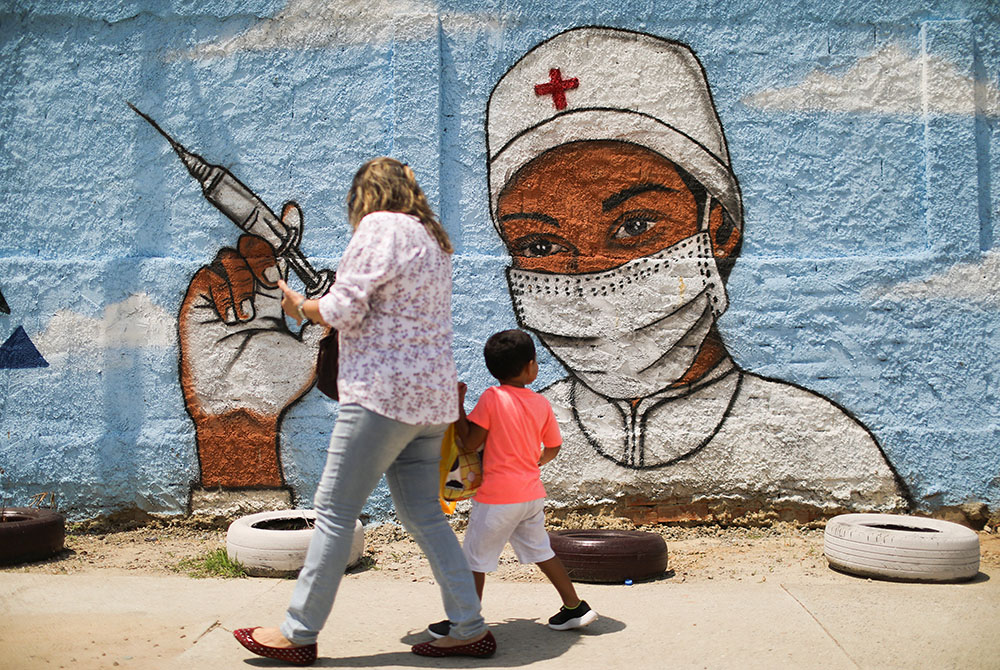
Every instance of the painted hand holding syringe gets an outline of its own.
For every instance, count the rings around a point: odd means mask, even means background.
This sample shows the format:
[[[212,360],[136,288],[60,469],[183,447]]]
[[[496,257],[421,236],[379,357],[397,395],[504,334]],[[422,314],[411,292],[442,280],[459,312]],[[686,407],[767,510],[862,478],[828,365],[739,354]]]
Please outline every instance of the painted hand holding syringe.
[[[206,199],[244,231],[235,248],[222,247],[213,262],[199,269],[192,278],[178,314],[180,342],[180,381],[187,409],[195,424],[202,488],[276,488],[286,486],[278,451],[281,418],[286,409],[310,389],[314,380],[317,344],[325,329],[308,324],[297,334],[288,329],[282,310],[278,281],[286,278],[286,269],[289,265],[304,283],[306,295],[314,299],[326,293],[335,278],[332,270],[315,270],[300,252],[303,214],[295,202],[285,203],[280,218],[255,194],[222,166],[212,165],[171,138],[154,121],[129,103],[131,108],[156,128],[167,140],[200,186]]]

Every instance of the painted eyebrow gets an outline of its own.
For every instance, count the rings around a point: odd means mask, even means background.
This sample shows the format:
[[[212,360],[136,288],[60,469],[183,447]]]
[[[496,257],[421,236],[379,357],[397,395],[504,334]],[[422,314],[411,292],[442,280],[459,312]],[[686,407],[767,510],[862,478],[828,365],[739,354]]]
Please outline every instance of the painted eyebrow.
[[[559,227],[558,221],[553,217],[540,213],[521,212],[519,213],[512,213],[504,215],[499,218],[502,223],[510,220],[522,219],[537,220],[557,228]]]
[[[610,196],[603,201],[602,206],[603,211],[607,212],[617,207],[627,200],[640,194],[652,191],[673,193],[680,192],[676,189],[667,187],[661,184],[655,183],[645,183],[632,186],[624,189]]]

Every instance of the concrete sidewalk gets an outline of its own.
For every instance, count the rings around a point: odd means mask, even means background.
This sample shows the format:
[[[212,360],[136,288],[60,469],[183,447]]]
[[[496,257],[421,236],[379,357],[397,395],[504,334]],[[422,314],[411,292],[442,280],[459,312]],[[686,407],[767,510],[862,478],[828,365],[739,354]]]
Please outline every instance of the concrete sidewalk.
[[[429,639],[422,627],[443,617],[436,585],[390,579],[373,571],[345,576],[335,608],[320,638],[318,667],[357,668],[488,668],[528,666],[541,669],[752,668],[935,668],[999,668],[1000,660],[1000,571],[989,569],[965,584],[912,584],[872,581],[840,574],[831,579],[790,583],[762,582],[672,583],[670,579],[632,586],[580,585],[579,591],[601,615],[599,620],[582,631],[555,632],[542,625],[555,610],[556,596],[548,583],[487,582],[484,613],[498,641],[499,652],[491,659],[427,659],[410,654],[409,645]],[[259,579],[224,580],[159,577],[0,573],[0,666],[3,670],[120,668],[206,670],[281,666],[246,652],[230,635],[235,627],[278,624],[295,584],[289,580]]]

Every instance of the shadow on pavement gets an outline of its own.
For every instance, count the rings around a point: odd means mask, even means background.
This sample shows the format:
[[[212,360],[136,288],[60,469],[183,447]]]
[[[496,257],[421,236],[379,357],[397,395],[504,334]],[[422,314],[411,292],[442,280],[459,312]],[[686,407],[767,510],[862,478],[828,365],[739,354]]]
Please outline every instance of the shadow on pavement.
[[[952,580],[924,580],[902,579],[887,577],[875,577],[864,575],[855,574],[832,565],[828,567],[833,571],[861,581],[871,581],[907,584],[950,585],[977,584],[985,583],[990,581],[990,576],[984,572],[980,571],[971,578]]]
[[[470,661],[478,668],[497,668],[521,666],[557,657],[565,653],[580,637],[604,635],[620,632],[626,628],[625,623],[609,617],[602,616],[587,628],[564,631],[553,631],[537,619],[509,619],[489,627],[497,639],[498,649],[494,656],[486,659],[473,659],[466,657],[431,658],[414,655],[408,649],[358,657],[331,658],[321,656],[313,667],[339,667],[380,668],[396,666],[456,668],[469,666]],[[424,631],[406,635],[400,641],[407,646],[430,640]],[[261,658],[246,659],[246,664],[258,667],[288,667],[275,661]]]

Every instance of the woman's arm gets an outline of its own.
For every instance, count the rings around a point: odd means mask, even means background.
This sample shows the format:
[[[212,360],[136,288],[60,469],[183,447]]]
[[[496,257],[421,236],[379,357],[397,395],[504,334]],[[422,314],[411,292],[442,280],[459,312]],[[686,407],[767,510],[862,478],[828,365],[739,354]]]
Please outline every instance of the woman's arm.
[[[300,323],[303,317],[347,333],[354,331],[360,326],[369,312],[372,297],[378,289],[398,275],[402,267],[415,252],[405,242],[405,236],[400,236],[392,221],[383,220],[396,214],[381,212],[365,217],[351,238],[337,269],[337,279],[327,294],[319,299],[311,300],[283,285],[284,296],[282,306],[285,313]]]
[[[301,294],[288,287],[284,280],[279,280],[278,285],[283,293],[281,305],[284,312],[299,324],[304,320],[323,325],[329,328],[332,327],[323,320],[319,310],[319,301],[307,299]]]

